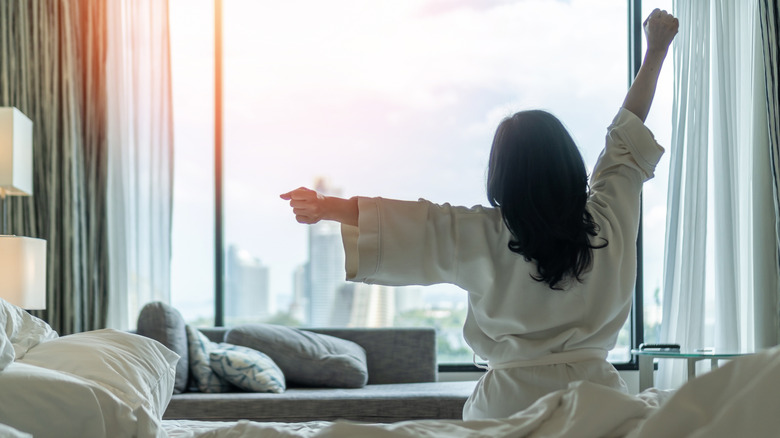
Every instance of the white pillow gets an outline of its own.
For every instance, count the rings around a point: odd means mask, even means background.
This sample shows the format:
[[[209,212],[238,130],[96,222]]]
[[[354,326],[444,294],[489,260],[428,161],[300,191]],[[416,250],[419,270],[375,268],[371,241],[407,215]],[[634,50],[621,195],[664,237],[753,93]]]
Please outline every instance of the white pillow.
[[[284,375],[278,366],[270,357],[259,351],[245,347],[231,345],[224,343],[210,353],[210,364],[215,373],[225,380],[241,389],[248,391],[270,393],[281,393],[285,391],[286,387]]]
[[[229,392],[235,389],[232,385],[223,379],[213,371],[210,365],[210,353],[220,345],[211,341],[202,333],[197,328],[187,325],[186,328],[188,340],[188,351],[190,363],[190,373],[198,390],[203,393],[220,393]]]
[[[37,438],[60,437],[152,437],[165,436],[159,420],[151,418],[139,418],[134,415],[133,409],[100,385],[70,374],[15,361],[0,373],[0,422],[20,431],[31,434]]]
[[[0,298],[0,372],[15,359],[21,359],[29,349],[41,342],[56,338],[57,334],[46,322],[31,315],[22,309]]]
[[[133,409],[134,413],[138,416],[148,415],[153,418],[160,419],[172,395],[175,376],[175,366],[180,357],[155,340],[141,336],[111,329],[105,329],[74,334],[39,344],[28,351],[22,362],[72,374],[93,382],[105,388]]]

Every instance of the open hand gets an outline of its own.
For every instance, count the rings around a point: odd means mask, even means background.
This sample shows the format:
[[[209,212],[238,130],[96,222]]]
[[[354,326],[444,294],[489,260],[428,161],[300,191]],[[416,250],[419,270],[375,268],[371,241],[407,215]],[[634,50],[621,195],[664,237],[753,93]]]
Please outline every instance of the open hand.
[[[304,187],[299,188],[280,195],[281,199],[288,200],[296,219],[299,223],[310,224],[316,223],[323,219],[325,211],[324,206],[325,197],[315,191],[309,189]]]
[[[647,41],[647,51],[661,51],[666,52],[668,48],[678,31],[679,23],[675,17],[665,11],[656,8],[652,11],[644,22],[643,25]]]

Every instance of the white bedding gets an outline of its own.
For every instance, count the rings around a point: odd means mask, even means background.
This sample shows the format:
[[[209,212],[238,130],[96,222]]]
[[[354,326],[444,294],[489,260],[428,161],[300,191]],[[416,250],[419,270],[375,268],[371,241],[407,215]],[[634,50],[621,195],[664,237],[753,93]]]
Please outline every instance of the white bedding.
[[[279,423],[256,423],[245,421],[230,423],[164,420],[162,425],[171,438],[328,437],[366,438],[427,437],[431,438],[490,437],[536,438],[621,437],[629,438],[686,437],[704,438],[777,437],[780,427],[780,347],[751,356],[741,358],[686,384],[676,392],[651,390],[632,396],[587,382],[577,382],[567,389],[547,395],[525,410],[506,419],[474,421],[436,420],[412,421],[389,424],[364,424],[343,422]]]
[[[190,438],[319,437],[393,438],[402,437],[453,438],[470,437],[516,437],[520,438],[591,437],[655,438],[660,437],[723,438],[780,436],[780,347],[737,359],[714,371],[692,380],[675,392],[650,390],[633,396],[587,382],[576,382],[567,389],[549,394],[525,410],[505,419],[474,421],[438,420],[411,421],[389,424],[365,424],[341,422],[284,423],[160,421],[159,417],[172,391],[176,357],[155,341],[131,334],[111,331],[97,331],[60,338],[43,322],[0,299],[0,399],[0,437],[47,436],[118,436]],[[138,415],[138,406],[149,406],[149,421],[144,422]],[[102,363],[105,370],[92,369]],[[119,359],[130,353],[131,358]]]
[[[664,392],[648,391],[637,397],[630,396],[600,385],[579,381],[567,390],[553,393],[541,399],[529,408],[507,419],[462,421],[452,420],[419,420],[387,424],[367,424],[344,422],[319,422],[292,424],[247,422],[229,423],[164,420],[163,426],[171,438],[212,437],[216,438],[261,437],[381,437],[511,437],[622,437],[629,431],[636,428],[638,423],[651,414],[666,396]]]
[[[114,330],[97,330],[60,337],[43,321],[0,298],[0,438],[31,435],[37,438],[58,437],[107,437],[164,438],[166,434],[159,423],[172,394],[178,356],[158,342],[141,336]]]

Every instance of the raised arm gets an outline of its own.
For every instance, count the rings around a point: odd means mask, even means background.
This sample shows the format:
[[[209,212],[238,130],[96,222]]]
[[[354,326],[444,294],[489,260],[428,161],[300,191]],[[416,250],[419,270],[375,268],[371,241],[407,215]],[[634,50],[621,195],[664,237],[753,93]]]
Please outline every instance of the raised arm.
[[[650,109],[655,92],[659,75],[670,44],[677,32],[679,23],[677,19],[665,11],[654,9],[643,24],[647,42],[647,49],[644,60],[636,77],[627,94],[622,107],[629,110],[644,122]]]
[[[333,220],[348,225],[358,226],[358,205],[357,198],[344,199],[337,197],[325,196],[307,188],[301,187],[281,195],[281,199],[288,200],[299,223],[312,224],[319,222],[321,220]]]

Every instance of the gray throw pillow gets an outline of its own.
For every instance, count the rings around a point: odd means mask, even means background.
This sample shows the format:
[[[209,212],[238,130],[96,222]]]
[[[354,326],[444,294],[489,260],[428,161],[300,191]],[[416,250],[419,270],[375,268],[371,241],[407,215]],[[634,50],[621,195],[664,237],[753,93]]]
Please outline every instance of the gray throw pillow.
[[[283,373],[288,384],[316,387],[357,388],[365,386],[368,380],[368,373],[365,350],[359,345],[351,341],[279,325],[263,324],[253,324],[234,327],[226,333],[225,342],[255,349],[269,356],[279,367]]]
[[[137,333],[157,341],[181,356],[176,366],[176,374],[174,388],[174,393],[181,393],[186,391],[189,377],[189,365],[188,344],[185,321],[179,312],[173,307],[162,302],[152,302],[145,305],[140,312],[137,323]]]

